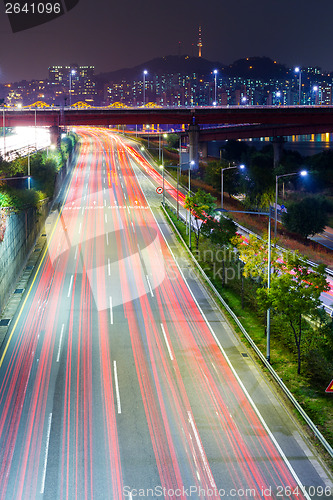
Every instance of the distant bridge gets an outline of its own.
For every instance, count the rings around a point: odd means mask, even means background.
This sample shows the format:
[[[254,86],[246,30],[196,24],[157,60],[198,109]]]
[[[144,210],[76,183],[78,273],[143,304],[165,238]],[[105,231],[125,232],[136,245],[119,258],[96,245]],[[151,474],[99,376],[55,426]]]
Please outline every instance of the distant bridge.
[[[60,127],[84,125],[97,125],[104,126],[125,124],[129,125],[142,124],[177,124],[200,125],[207,124],[226,125],[242,125],[243,133],[249,134],[255,124],[258,133],[268,136],[294,135],[297,128],[300,134],[311,133],[333,132],[333,106],[234,106],[222,107],[215,107],[135,108],[85,108],[81,109],[67,108],[34,108],[24,109],[4,108],[0,109],[0,128],[4,125],[9,127],[20,126],[39,126]],[[238,130],[226,130],[225,133],[234,133]],[[208,136],[208,132],[202,132]]]

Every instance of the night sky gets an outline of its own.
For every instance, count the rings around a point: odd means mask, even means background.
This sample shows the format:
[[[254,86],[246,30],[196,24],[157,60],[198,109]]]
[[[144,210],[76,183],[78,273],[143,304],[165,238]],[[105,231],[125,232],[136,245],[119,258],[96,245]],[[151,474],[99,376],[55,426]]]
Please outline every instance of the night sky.
[[[48,66],[75,63],[83,65],[95,65],[96,73],[134,66],[152,58],[179,53],[179,41],[181,41],[181,54],[197,55],[198,26],[202,25],[203,58],[228,64],[237,59],[252,56],[267,56],[289,66],[320,66],[325,70],[333,71],[333,0],[279,0],[233,0],[228,2],[223,0],[80,0],[77,6],[59,18],[40,26],[16,33],[12,31],[2,2],[0,21],[0,82],[11,82],[23,79],[43,79],[48,77]]]

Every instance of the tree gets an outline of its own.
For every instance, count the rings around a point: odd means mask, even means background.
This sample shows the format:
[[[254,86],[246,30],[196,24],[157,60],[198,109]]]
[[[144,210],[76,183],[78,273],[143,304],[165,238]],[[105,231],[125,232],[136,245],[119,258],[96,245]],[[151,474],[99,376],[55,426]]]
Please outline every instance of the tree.
[[[231,243],[237,248],[239,257],[244,264],[243,272],[245,277],[250,277],[259,280],[263,285],[267,285],[268,273],[268,238],[267,236],[262,239],[250,234],[247,244],[242,237],[238,235],[231,239]],[[279,272],[282,264],[279,260],[280,255],[276,248],[271,245],[271,276]]]
[[[202,226],[201,233],[208,237],[209,237],[212,243],[222,245],[222,246],[230,243],[231,239],[236,236],[236,226],[233,220],[229,218],[222,217],[218,220],[210,216]]]
[[[319,266],[315,270],[310,268],[297,254],[290,252],[285,252],[283,260],[282,272],[280,274],[276,273],[271,281],[270,288],[260,288],[257,293],[259,307],[265,310],[272,309],[278,314],[287,320],[292,331],[297,351],[298,366],[297,373],[301,374],[301,357],[302,329],[304,317],[311,318],[318,318],[321,305],[320,296],[323,291],[328,291],[329,287],[326,278],[324,266]]]
[[[174,148],[174,149],[179,147],[179,136],[176,134],[168,134],[167,137],[167,144],[169,148]]]
[[[236,140],[228,140],[223,149],[224,151],[224,158],[228,161],[234,161],[238,163],[245,162],[248,160],[248,156],[251,150],[249,146],[245,142]]]
[[[311,235],[317,234],[322,232],[328,223],[328,216],[325,203],[320,199],[313,197],[307,197],[300,201],[291,203],[288,207],[288,212],[283,214],[282,215],[282,222],[286,229],[292,232],[297,233],[306,238]]]
[[[251,207],[264,208],[268,207],[274,201],[275,184],[273,164],[273,160],[270,154],[258,152],[252,155],[251,163],[248,169],[248,179],[246,191],[246,205]]]
[[[213,211],[216,206],[216,200],[211,194],[207,193],[200,189],[193,195],[189,194],[185,197],[185,202],[184,206],[189,209],[192,216],[194,216],[196,228],[194,232],[196,240],[196,245],[197,251],[199,246],[199,240],[203,223],[211,216]]]
[[[222,168],[225,169],[223,177],[224,188],[224,192],[228,192],[229,196],[238,194],[240,191],[240,181],[241,177],[240,173],[238,169],[229,169],[230,165],[230,162],[226,162],[210,161],[205,168],[204,173],[204,180],[215,189],[219,191],[221,190],[221,172]]]

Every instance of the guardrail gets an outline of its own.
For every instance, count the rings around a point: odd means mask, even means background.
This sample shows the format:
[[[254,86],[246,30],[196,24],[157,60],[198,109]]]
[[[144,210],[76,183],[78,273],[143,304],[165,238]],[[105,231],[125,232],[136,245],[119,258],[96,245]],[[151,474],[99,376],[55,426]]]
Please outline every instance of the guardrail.
[[[41,149],[46,149],[44,148],[35,149],[37,147],[30,145],[17,149],[14,149],[6,152],[3,156],[3,159],[10,162],[21,157],[24,157],[36,152]]]
[[[333,449],[310,418],[303,409],[290,391],[259,349],[241,323],[239,319],[222,297],[201,267],[199,263],[190,251],[174,223],[165,209],[162,204],[162,209],[170,222],[174,230],[182,242],[186,250],[202,276],[216,296],[231,316],[251,346],[261,361],[268,370],[274,379],[305,421],[327,452],[333,459]]]

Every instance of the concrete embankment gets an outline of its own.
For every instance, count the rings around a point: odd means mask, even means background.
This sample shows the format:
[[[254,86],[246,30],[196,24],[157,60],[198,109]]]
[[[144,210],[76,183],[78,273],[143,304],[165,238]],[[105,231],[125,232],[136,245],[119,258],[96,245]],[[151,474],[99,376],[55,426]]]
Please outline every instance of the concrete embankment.
[[[47,199],[42,202],[38,208],[30,208],[23,212],[17,213],[10,213],[3,218],[5,221],[5,227],[3,239],[0,243],[0,316],[1,316],[8,301],[16,288],[17,282],[25,267],[30,255],[34,250],[35,245],[38,238],[42,233],[46,219],[53,202]],[[71,158],[63,168],[58,172],[55,187],[54,200],[57,197],[66,179],[69,167],[72,163]]]

